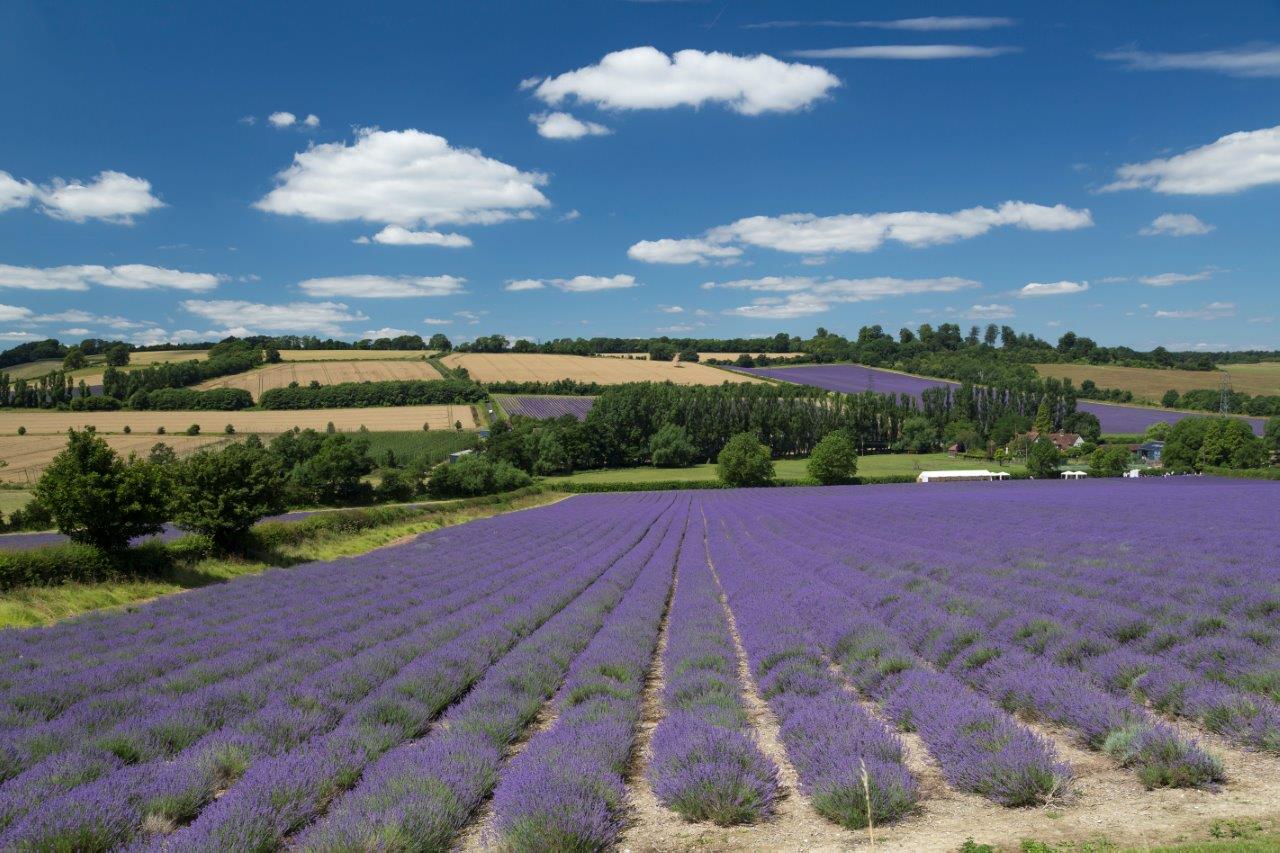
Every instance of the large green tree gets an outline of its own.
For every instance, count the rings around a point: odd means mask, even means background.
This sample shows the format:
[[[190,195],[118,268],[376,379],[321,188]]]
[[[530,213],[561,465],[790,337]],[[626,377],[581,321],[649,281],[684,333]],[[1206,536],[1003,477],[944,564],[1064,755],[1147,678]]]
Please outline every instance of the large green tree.
[[[76,541],[90,544],[109,551],[122,550],[134,537],[158,533],[170,514],[171,478],[162,466],[134,457],[124,460],[91,427],[81,431],[69,430],[67,447],[54,458],[34,488],[34,498],[50,512],[59,531]]]
[[[811,478],[824,485],[830,485],[850,482],[856,474],[857,466],[857,448],[851,437],[843,431],[838,430],[830,433],[818,442],[807,463],[807,472]]]
[[[1027,455],[1027,470],[1034,479],[1056,479],[1059,474],[1060,455],[1056,446],[1048,439],[1042,436],[1033,443]]]
[[[684,428],[676,424],[668,423],[661,427],[650,439],[651,463],[656,467],[678,468],[691,466],[697,452]]]
[[[718,456],[717,466],[718,477],[729,486],[756,486],[769,484],[774,476],[774,468],[769,449],[751,433],[739,433],[730,438]]]
[[[254,435],[245,441],[233,443],[219,450],[207,450],[192,455],[178,465],[175,489],[175,521],[179,527],[209,536],[222,550],[237,550],[242,547],[250,527],[260,519],[284,511],[286,479],[277,456],[269,452]]]
[[[1121,477],[1129,468],[1130,452],[1126,447],[1118,445],[1108,445],[1096,449],[1090,458],[1089,474],[1094,477]]]

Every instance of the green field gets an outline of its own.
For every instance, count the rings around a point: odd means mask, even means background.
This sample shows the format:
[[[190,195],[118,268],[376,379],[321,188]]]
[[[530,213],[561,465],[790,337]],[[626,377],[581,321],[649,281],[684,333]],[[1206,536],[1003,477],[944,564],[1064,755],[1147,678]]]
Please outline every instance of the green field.
[[[898,475],[912,475],[924,470],[950,470],[984,468],[1020,473],[1025,468],[1021,465],[1009,465],[1002,469],[994,462],[961,458],[953,458],[944,453],[928,454],[884,454],[861,456],[858,461],[858,474],[867,477]],[[570,482],[581,483],[708,481],[717,479],[715,464],[703,464],[684,469],[656,468],[651,466],[579,472],[568,476],[545,478],[546,483]],[[806,459],[785,459],[774,462],[777,478],[785,480],[795,480],[807,478]]]
[[[399,465],[422,459],[427,464],[434,464],[444,460],[451,452],[476,447],[476,434],[468,431],[434,430],[430,431],[413,431],[371,432],[359,434],[369,440],[369,454],[380,463],[388,450],[393,452]]]
[[[14,511],[25,506],[31,500],[31,494],[28,490],[10,489],[0,489],[0,513],[7,516]]]

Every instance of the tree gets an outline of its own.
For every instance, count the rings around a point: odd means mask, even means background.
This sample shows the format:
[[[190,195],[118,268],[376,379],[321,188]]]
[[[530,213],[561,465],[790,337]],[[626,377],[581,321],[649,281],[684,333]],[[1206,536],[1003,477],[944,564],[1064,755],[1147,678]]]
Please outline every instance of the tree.
[[[323,436],[315,453],[306,458],[294,467],[290,476],[291,487],[299,501],[316,504],[339,504],[360,502],[368,497],[369,487],[361,479],[372,470],[372,461],[367,454],[367,443],[364,439],[354,440],[343,434],[330,434]]]
[[[1047,434],[1053,431],[1053,426],[1051,410],[1047,399],[1042,399],[1039,404],[1035,417],[1033,427],[1034,431],[1040,434]]]
[[[453,350],[453,346],[449,338],[441,333],[434,333],[431,337],[427,345],[428,349],[446,352]]]
[[[222,550],[238,550],[242,548],[250,527],[264,517],[282,512],[285,508],[286,479],[276,456],[270,453],[254,435],[247,440],[230,444],[219,450],[205,450],[190,456],[178,466],[174,493],[176,510],[174,521],[181,528],[208,536]]]
[[[1171,389],[1164,393],[1161,399],[1161,405],[1167,408],[1172,408],[1177,407],[1180,397],[1179,393],[1175,390]]]
[[[1198,468],[1209,467],[1222,467],[1240,469],[1261,467],[1267,460],[1267,451],[1262,439],[1255,437],[1248,422],[1233,418],[1215,418],[1207,429],[1197,457]]]
[[[1034,479],[1054,479],[1058,477],[1059,471],[1060,455],[1056,446],[1048,439],[1042,436],[1035,441],[1027,455],[1027,470]]]
[[[1264,433],[1264,441],[1268,450],[1272,453],[1280,453],[1280,416],[1270,418],[1267,422]]]
[[[990,439],[998,447],[1005,447],[1013,440],[1014,436],[1027,432],[1031,426],[1030,420],[1024,416],[1013,412],[1007,412],[996,419],[991,428]]]
[[[752,486],[767,485],[774,478],[774,468],[769,449],[764,445],[751,433],[739,433],[731,437],[719,454],[717,461],[717,470],[719,478],[729,486]]]
[[[669,343],[658,341],[650,343],[648,350],[649,361],[672,361],[676,354],[676,348]]]
[[[857,471],[857,448],[852,438],[843,430],[836,430],[823,437],[814,448],[807,463],[807,470],[809,477],[824,485],[830,485],[850,482]]]
[[[1097,416],[1090,412],[1078,411],[1068,416],[1064,421],[1064,427],[1067,431],[1076,433],[1087,441],[1097,442],[1101,435],[1101,424]]]
[[[651,438],[649,445],[651,461],[655,467],[674,468],[687,467],[693,463],[697,452],[686,431],[682,426],[672,423],[663,425]]]
[[[110,345],[105,351],[105,361],[108,366],[118,367],[128,365],[130,360],[130,351],[128,345],[121,343]]]
[[[456,463],[440,465],[435,468],[428,482],[428,495],[438,498],[465,497],[499,493],[528,486],[531,481],[529,475],[505,461],[492,459],[489,454],[473,453],[465,456]]]
[[[910,453],[927,453],[935,449],[937,441],[937,435],[933,424],[927,417],[916,415],[906,419],[902,424],[900,444],[903,450]]]
[[[273,346],[269,346],[263,349],[264,363],[273,364],[281,363],[282,357],[279,349]]]
[[[63,364],[62,366],[64,370],[73,370],[84,367],[86,363],[86,358],[83,351],[80,346],[76,345],[69,348],[63,359]]]
[[[1170,428],[1162,455],[1162,461],[1165,468],[1175,471],[1184,472],[1198,470],[1200,449],[1204,442],[1212,418],[1202,417],[1189,417],[1179,421]]]
[[[755,363],[753,357],[748,353],[740,353],[737,357],[735,361],[736,366],[740,367],[749,368],[753,367]]]
[[[1147,441],[1163,441],[1167,440],[1172,426],[1168,422],[1158,421],[1148,426],[1145,431],[1144,436]]]
[[[1096,449],[1090,457],[1089,474],[1094,477],[1120,477],[1128,470],[1130,454],[1126,447],[1118,445],[1108,445]]]
[[[537,439],[537,456],[534,466],[534,472],[541,475],[549,475],[571,473],[573,469],[572,461],[566,448],[557,430],[550,428],[542,430]]]
[[[74,541],[90,544],[108,551],[122,550],[133,538],[158,533],[168,515],[170,504],[170,479],[160,466],[134,457],[124,460],[91,427],[81,431],[69,430],[67,447],[49,464],[34,490],[34,498],[50,512],[59,531]]]

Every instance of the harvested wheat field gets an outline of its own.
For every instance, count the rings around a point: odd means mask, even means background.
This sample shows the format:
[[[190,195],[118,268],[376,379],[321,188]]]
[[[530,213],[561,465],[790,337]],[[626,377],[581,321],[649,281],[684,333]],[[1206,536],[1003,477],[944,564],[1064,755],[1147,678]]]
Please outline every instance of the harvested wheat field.
[[[1086,379],[1090,379],[1100,388],[1128,390],[1138,399],[1150,402],[1158,402],[1163,394],[1171,389],[1184,393],[1191,390],[1204,389],[1216,390],[1221,387],[1222,371],[1196,371],[1071,364],[1038,364],[1034,366],[1041,376],[1070,379],[1077,387]],[[1280,395],[1280,361],[1255,364],[1228,365],[1221,368],[1228,374],[1233,391],[1255,395]]]
[[[219,388],[234,388],[247,390],[256,399],[266,390],[287,386],[293,381],[305,386],[314,380],[324,385],[353,382],[399,380],[437,380],[442,378],[438,370],[427,361],[419,359],[415,361],[399,360],[329,361],[300,362],[275,364],[250,371],[209,380],[194,386],[200,390]]]
[[[550,382],[563,379],[604,384],[669,381],[683,385],[718,385],[728,381],[756,381],[747,377],[732,374],[710,366],[688,363],[652,362],[646,359],[624,359],[552,354],[478,353],[453,353],[442,360],[448,367],[465,367],[471,378],[479,382],[530,381]]]
[[[157,351],[131,352],[129,366],[148,366],[157,364],[198,360],[204,360],[208,358],[208,350],[163,350]]]
[[[6,436],[0,439],[0,460],[6,465],[0,469],[0,483],[34,483],[53,458],[67,446],[66,436],[60,435],[46,435]],[[181,457],[203,447],[227,441],[228,437],[224,435],[187,436],[182,434],[161,436],[151,433],[136,433],[131,435],[108,435],[105,440],[112,448],[126,456],[131,453],[145,454],[152,446],[161,441],[171,447]]]
[[[419,431],[426,422],[433,429],[451,429],[460,421],[464,429],[473,429],[477,425],[470,405],[427,405],[422,406],[266,411],[124,411],[102,412],[0,412],[0,435],[14,435],[21,425],[31,435],[63,434],[67,429],[94,426],[101,433],[122,433],[126,425],[135,433],[156,433],[161,426],[168,433],[183,433],[191,424],[198,424],[202,433],[222,434],[229,423],[237,433],[282,433],[297,427],[323,430],[331,421],[338,431],[357,431],[362,425],[373,431]]]
[[[352,350],[338,349],[332,350],[316,349],[314,350],[280,350],[281,359],[288,362],[309,361],[398,360],[417,360],[434,355],[434,351],[412,350]]]

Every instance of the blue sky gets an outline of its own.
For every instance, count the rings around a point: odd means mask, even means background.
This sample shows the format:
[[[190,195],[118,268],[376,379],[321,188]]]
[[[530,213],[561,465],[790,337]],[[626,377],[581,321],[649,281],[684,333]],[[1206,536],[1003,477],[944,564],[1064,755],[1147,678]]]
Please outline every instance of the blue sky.
[[[1280,6],[1272,2],[999,4],[597,1],[574,3],[371,3],[354,17],[348,4],[7,3],[0,10],[0,343],[45,337],[204,340],[230,333],[308,333],[352,339],[383,330],[522,336],[811,334],[818,325],[853,335],[862,324],[1006,323],[1051,339],[1069,328],[1109,344],[1209,349],[1280,347],[1280,97]]]

